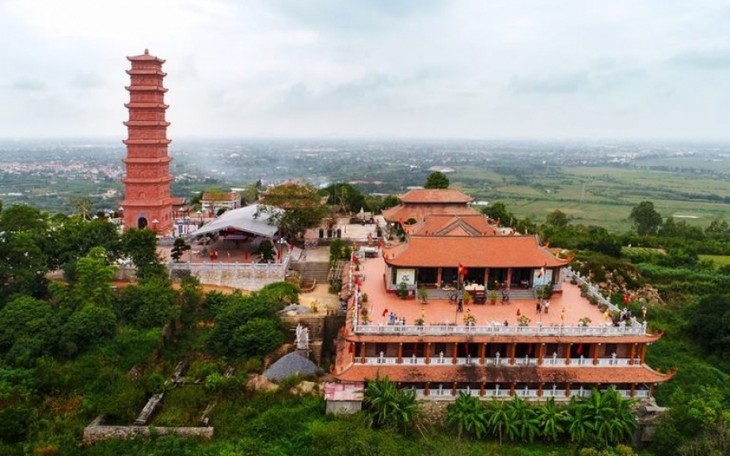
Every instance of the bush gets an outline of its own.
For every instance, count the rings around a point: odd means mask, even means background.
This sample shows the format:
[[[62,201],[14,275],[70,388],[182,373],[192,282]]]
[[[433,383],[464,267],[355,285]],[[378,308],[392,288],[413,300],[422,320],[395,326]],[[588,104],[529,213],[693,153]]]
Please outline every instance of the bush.
[[[298,303],[298,299],[300,290],[297,286],[288,282],[278,282],[267,285],[257,292],[257,295],[269,302],[275,310],[280,310],[288,305]]]
[[[112,338],[116,331],[116,315],[112,310],[107,308],[93,305],[89,306],[87,305],[73,314],[62,328],[61,333],[61,345],[66,354],[73,355],[95,344]]]
[[[208,342],[210,348],[218,354],[232,357],[253,356],[260,356],[283,343],[283,336],[280,330],[280,323],[275,313],[271,303],[259,295],[246,296],[248,297],[239,296],[232,299],[217,315],[215,321],[215,326],[210,335]]]

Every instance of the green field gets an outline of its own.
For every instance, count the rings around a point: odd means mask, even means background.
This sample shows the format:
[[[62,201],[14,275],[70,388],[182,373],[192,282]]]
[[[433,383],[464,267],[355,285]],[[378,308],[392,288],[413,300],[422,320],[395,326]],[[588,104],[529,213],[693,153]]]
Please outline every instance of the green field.
[[[726,255],[699,255],[700,260],[709,260],[713,262],[716,267],[718,267],[730,265],[730,256]]]
[[[730,222],[730,212],[724,198],[730,198],[730,189],[725,180],[701,173],[683,169],[667,171],[650,168],[630,168],[603,166],[599,167],[582,166],[578,167],[563,167],[527,168],[523,170],[505,170],[498,172],[471,167],[460,169],[452,178],[453,185],[480,200],[505,202],[510,210],[518,217],[530,217],[537,222],[543,222],[547,214],[558,209],[572,217],[572,223],[602,226],[613,231],[626,231],[632,227],[628,217],[633,207],[643,200],[651,200],[664,218],[673,217],[677,220],[704,227],[715,219],[723,219]]]

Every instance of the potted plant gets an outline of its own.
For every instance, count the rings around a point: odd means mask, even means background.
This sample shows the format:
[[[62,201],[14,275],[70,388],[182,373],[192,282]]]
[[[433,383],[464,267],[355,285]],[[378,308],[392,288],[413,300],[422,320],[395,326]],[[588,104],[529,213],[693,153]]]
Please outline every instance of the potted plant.
[[[521,315],[518,319],[518,326],[524,327],[529,325],[529,324],[531,320],[525,315]]]
[[[489,294],[489,300],[491,304],[492,305],[496,305],[497,300],[498,298],[498,294],[496,290],[492,290]]]
[[[463,303],[464,305],[468,305],[470,304],[472,299],[472,295],[467,291],[464,291],[463,296],[462,294]]]
[[[365,325],[367,325],[369,322],[369,313],[367,309],[363,307],[361,310],[361,323]]]
[[[591,319],[587,317],[583,317],[578,321],[578,325],[582,327],[586,327],[591,323]]]
[[[418,297],[421,302],[421,303],[426,304],[427,302],[428,296],[428,292],[425,288],[422,288],[418,289]]]
[[[585,297],[588,295],[589,287],[587,283],[583,283],[580,287],[581,293],[580,292],[581,297]]]
[[[420,318],[416,319],[415,322],[414,322],[416,326],[423,326],[424,324],[425,323],[423,318]]]
[[[398,297],[402,299],[406,299],[408,295],[408,287],[406,283],[401,281],[398,285],[396,293]]]
[[[369,299],[368,295],[365,291],[361,296],[361,302],[363,303],[367,303]]]
[[[465,325],[468,326],[475,326],[476,324],[476,318],[470,313],[472,312],[468,312],[464,315],[463,320]]]

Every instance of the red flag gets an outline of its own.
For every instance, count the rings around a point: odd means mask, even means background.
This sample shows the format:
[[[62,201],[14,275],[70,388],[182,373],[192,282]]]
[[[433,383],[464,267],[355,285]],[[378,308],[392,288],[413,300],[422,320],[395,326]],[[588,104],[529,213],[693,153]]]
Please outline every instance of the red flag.
[[[467,268],[462,265],[463,264],[459,263],[458,270],[458,274],[460,277],[464,277],[467,273],[468,272]]]
[[[386,308],[385,308],[382,314],[383,318],[384,317],[388,314],[388,309]]]

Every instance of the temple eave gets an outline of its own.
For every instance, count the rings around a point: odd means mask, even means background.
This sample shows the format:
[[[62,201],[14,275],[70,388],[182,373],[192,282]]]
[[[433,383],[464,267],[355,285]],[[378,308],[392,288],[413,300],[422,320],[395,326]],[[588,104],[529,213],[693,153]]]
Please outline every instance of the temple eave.
[[[125,89],[130,92],[156,92],[167,93],[168,89],[158,85],[153,86],[145,85],[136,85],[132,86],[125,86]]]
[[[169,139],[127,139],[121,141],[126,145],[167,145],[173,141]]]
[[[167,110],[170,106],[163,103],[135,102],[130,102],[123,105],[128,109],[156,109]]]
[[[171,123],[166,121],[155,121],[133,120],[128,121],[124,121],[123,124],[128,127],[167,127],[171,125]]]

